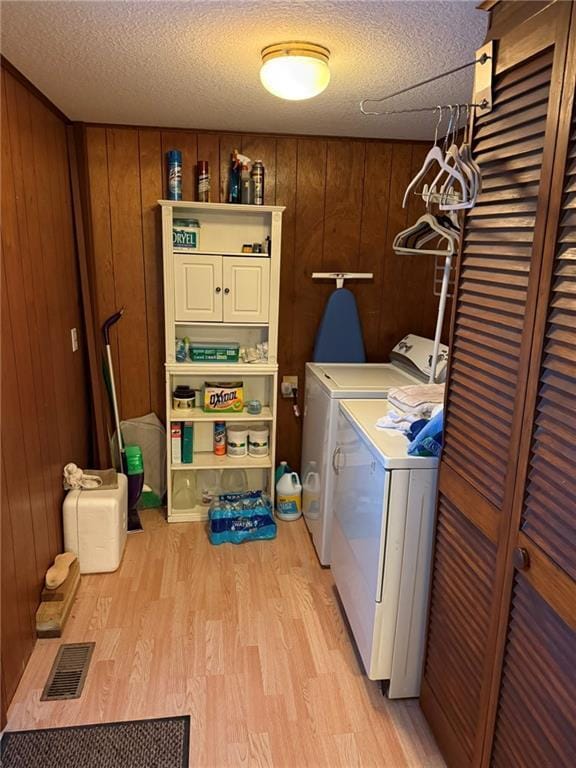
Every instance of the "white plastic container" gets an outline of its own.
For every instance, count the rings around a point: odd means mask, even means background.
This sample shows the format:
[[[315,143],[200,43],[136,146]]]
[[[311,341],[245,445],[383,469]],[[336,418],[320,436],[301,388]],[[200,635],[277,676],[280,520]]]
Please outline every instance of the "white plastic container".
[[[264,424],[259,424],[249,427],[248,434],[248,452],[250,456],[259,457],[265,457],[269,455],[269,427]]]
[[[320,517],[320,505],[321,485],[319,472],[317,470],[317,466],[315,461],[310,461],[303,475],[302,483],[303,489],[302,501],[303,509],[307,511],[306,514],[309,519],[316,520]]]
[[[193,508],[197,502],[196,476],[194,472],[190,471],[180,471],[174,473],[172,503],[173,508],[179,510],[185,510]]]
[[[285,473],[279,480],[276,486],[276,514],[279,519],[287,521],[292,521],[298,519],[302,513],[301,498],[302,500],[302,486],[297,473],[293,472],[289,473]]]
[[[248,429],[246,426],[234,424],[226,424],[227,455],[231,457],[245,457],[248,453]]]
[[[63,521],[65,550],[75,553],[78,558],[81,574],[115,571],[120,565],[125,547],[127,532],[127,479],[125,475],[118,473],[118,488],[109,490],[73,490],[68,492],[63,504]]]

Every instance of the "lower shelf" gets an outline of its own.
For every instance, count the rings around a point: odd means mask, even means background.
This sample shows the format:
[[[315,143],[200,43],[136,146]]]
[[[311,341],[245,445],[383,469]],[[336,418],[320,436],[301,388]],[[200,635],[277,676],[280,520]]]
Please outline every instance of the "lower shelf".
[[[208,520],[208,506],[200,505],[195,505],[197,506],[187,509],[176,509],[168,510],[168,514],[167,518],[169,523],[186,522],[204,522]]]
[[[212,452],[198,452],[194,454],[193,462],[189,464],[172,464],[170,469],[175,471],[205,469],[224,469],[231,468],[254,469],[268,469],[272,467],[271,456],[261,457],[254,457],[250,456],[240,457],[231,457],[227,455],[221,456],[216,455]]]

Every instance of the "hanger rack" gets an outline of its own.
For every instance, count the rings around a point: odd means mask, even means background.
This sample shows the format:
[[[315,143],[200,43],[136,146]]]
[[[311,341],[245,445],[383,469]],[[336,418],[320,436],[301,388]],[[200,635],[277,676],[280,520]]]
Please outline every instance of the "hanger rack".
[[[341,272],[319,273],[316,272],[312,274],[312,279],[335,279],[336,281],[337,288],[342,288],[344,284],[345,280],[356,279],[373,279],[373,273],[361,273]]]
[[[432,112],[438,108],[438,106],[392,110],[378,111],[372,111],[365,108],[368,102],[380,103],[418,88],[449,76],[467,68],[478,65],[482,66],[492,60],[492,56],[485,52],[472,61],[397,91],[378,98],[374,98],[366,97],[360,101],[360,110],[363,114],[368,116],[372,115],[376,116],[425,112]],[[478,103],[462,104],[458,106],[463,107],[475,107],[481,109],[487,109],[491,108],[491,99],[484,97]]]

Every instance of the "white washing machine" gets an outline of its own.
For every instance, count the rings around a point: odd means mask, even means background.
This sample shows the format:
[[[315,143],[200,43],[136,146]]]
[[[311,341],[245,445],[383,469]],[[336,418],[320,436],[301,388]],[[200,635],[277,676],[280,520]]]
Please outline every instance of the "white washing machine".
[[[390,388],[429,381],[433,348],[433,341],[410,333],[400,341],[391,352],[389,364],[343,364],[307,363],[306,368],[302,458],[303,513],[321,564],[327,566],[331,563],[331,547],[334,483],[335,477],[332,461],[336,443],[336,428],[339,400],[344,399],[385,398]],[[441,344],[437,367],[437,381],[444,381],[448,356],[448,348]]]
[[[427,606],[431,566],[438,457],[415,457],[407,454],[408,438],[396,430],[377,430],[374,423],[390,408],[387,401],[372,400],[340,400],[335,463],[337,476],[334,509],[332,548],[332,574],[367,674],[372,680],[389,680],[388,693],[390,699],[419,696],[425,641]]]

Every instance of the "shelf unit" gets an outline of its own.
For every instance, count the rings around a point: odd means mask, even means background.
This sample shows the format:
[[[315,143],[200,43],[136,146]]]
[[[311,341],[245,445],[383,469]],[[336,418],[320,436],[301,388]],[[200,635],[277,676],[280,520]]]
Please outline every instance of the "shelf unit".
[[[182,482],[183,473],[191,473],[188,477],[197,490],[198,503],[205,476],[199,473],[217,474],[221,481],[226,479],[225,470],[239,470],[244,472],[249,488],[262,488],[274,498],[274,479],[278,377],[277,355],[282,206],[255,206],[160,200],[162,219],[165,313],[168,522],[205,521],[208,515],[208,507],[200,503],[185,507],[173,503],[174,485]],[[259,415],[248,414],[246,408],[240,413],[221,414],[207,413],[200,407],[178,410],[172,409],[172,392],[177,384],[187,384],[199,392],[206,381],[221,382],[243,381],[245,401],[258,398],[264,405]],[[235,341],[243,347],[253,347],[262,342],[268,342],[268,360],[260,363],[177,363],[175,357],[175,339],[187,336],[192,341]],[[267,457],[235,457],[214,455],[212,448],[213,425],[217,421],[244,424],[268,424],[270,432],[270,451]],[[194,432],[193,463],[172,464],[170,432],[171,423],[192,421]],[[200,222],[199,248],[192,250],[172,248],[172,227],[173,219],[194,218]],[[271,243],[270,254],[241,252],[243,244],[263,242],[268,235]]]

